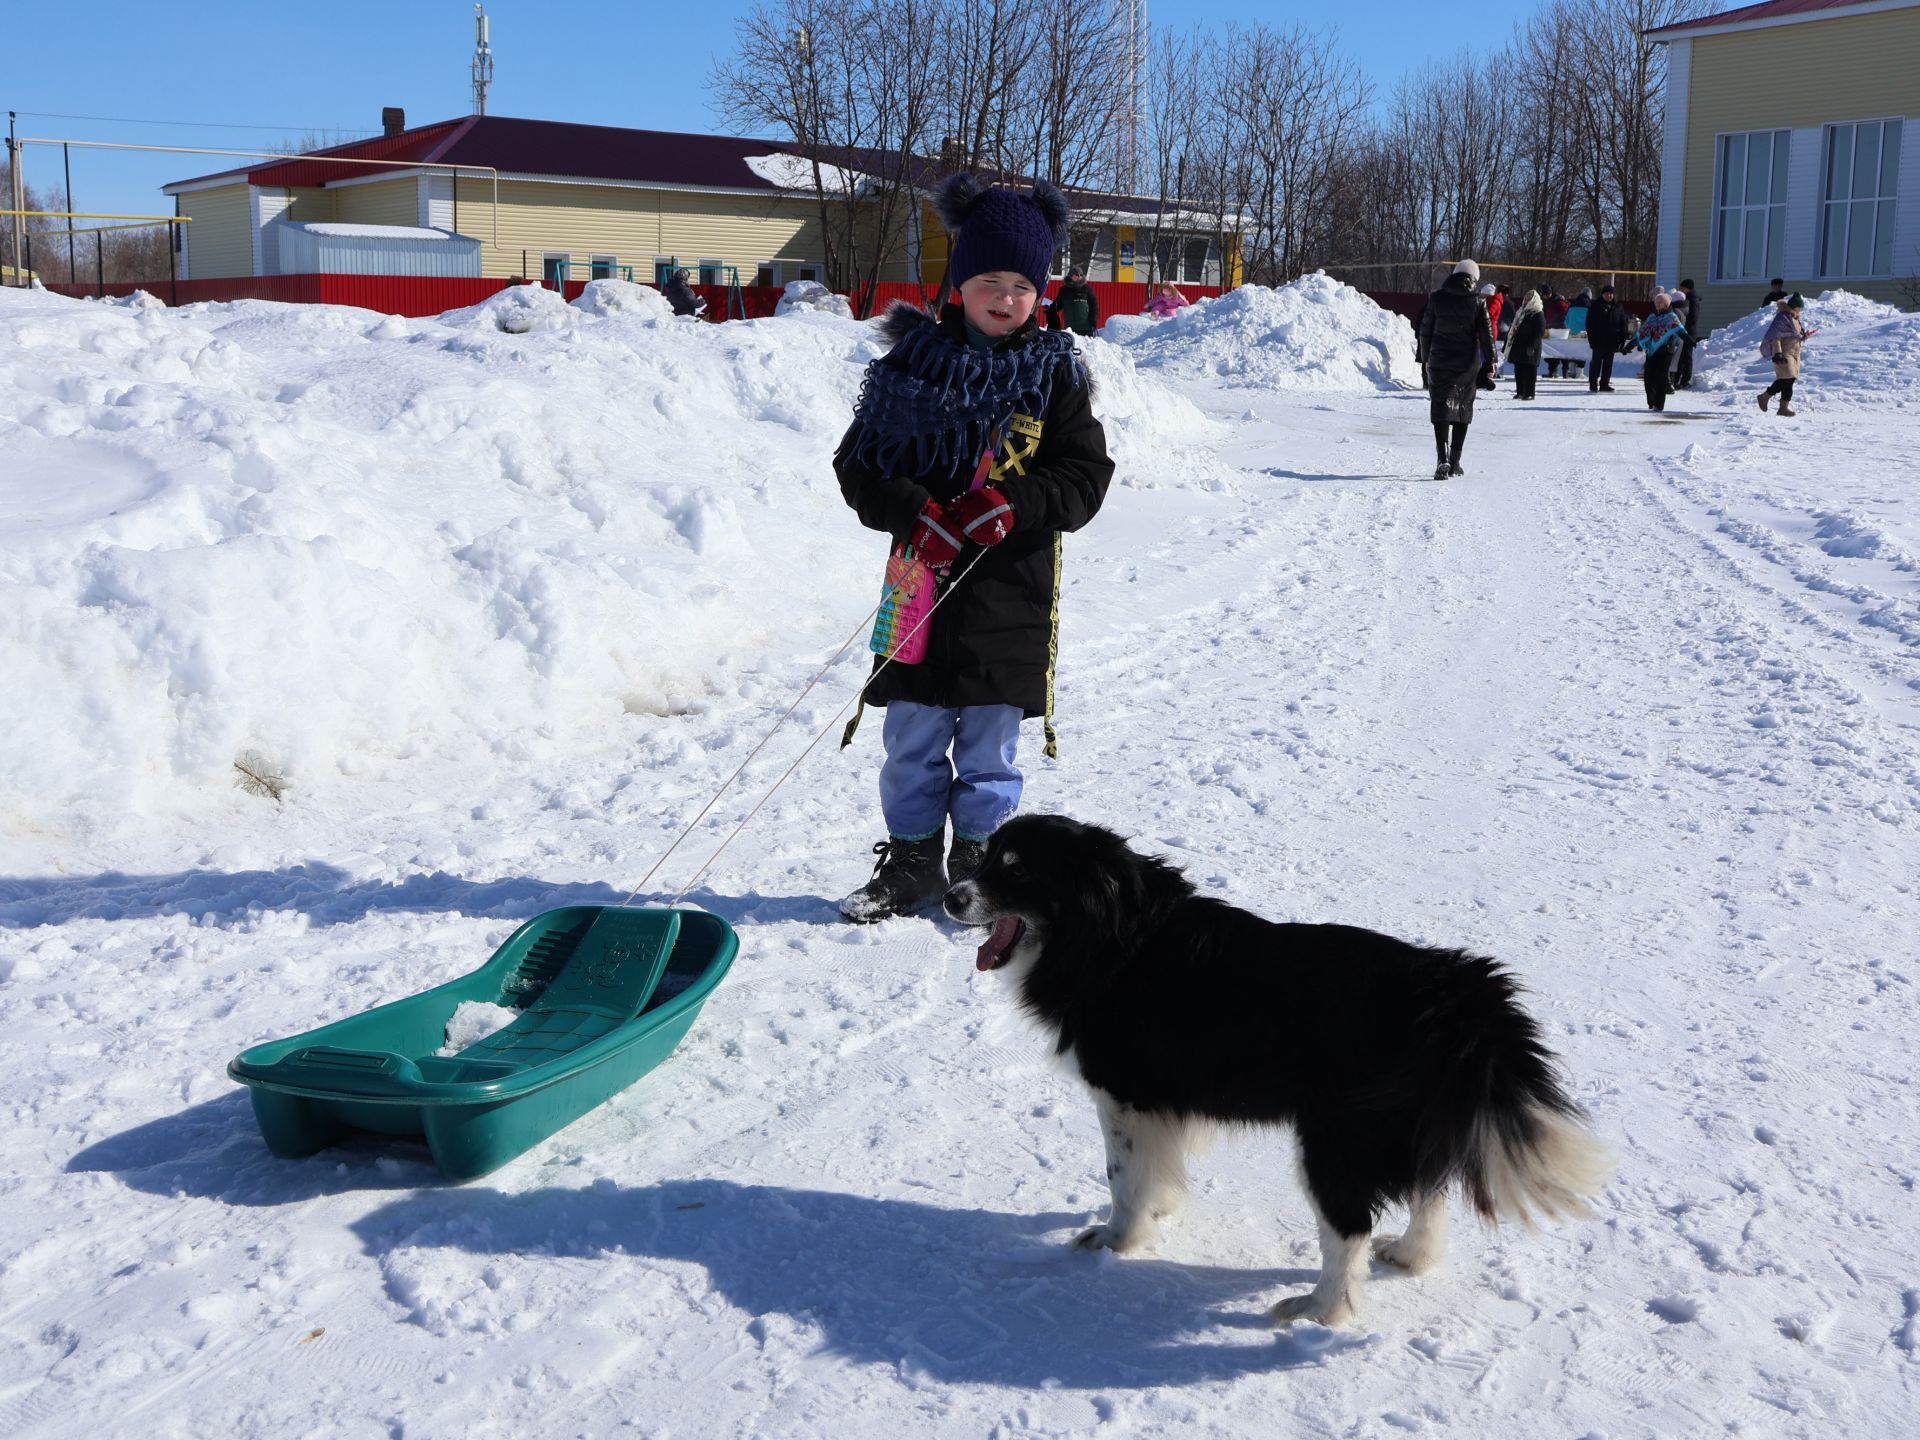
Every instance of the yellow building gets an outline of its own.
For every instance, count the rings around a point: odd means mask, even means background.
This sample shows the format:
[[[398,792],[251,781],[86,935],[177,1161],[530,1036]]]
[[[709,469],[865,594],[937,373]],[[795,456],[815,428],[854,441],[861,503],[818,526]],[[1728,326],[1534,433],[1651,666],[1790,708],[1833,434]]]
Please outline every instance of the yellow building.
[[[779,284],[823,277],[825,253],[811,165],[773,141],[473,115],[408,130],[399,111],[388,111],[381,137],[169,184],[162,189],[192,222],[181,243],[181,279],[202,279],[286,274],[279,225],[322,226],[332,235],[392,245],[394,256],[431,249],[432,231],[478,240],[478,268],[454,271],[402,268],[379,273],[460,273],[555,280],[618,277],[657,282],[673,265],[686,266],[697,283]],[[1096,280],[1144,280],[1156,201],[1069,192],[1076,208],[1073,254]],[[912,180],[921,194],[903,240],[881,267],[882,281],[938,283],[947,244],[928,199],[945,172],[925,160]],[[1217,285],[1222,271],[1237,279],[1237,245],[1226,261],[1206,239],[1174,239],[1163,221],[1162,257],[1182,280]],[[893,162],[864,152],[845,159],[849,173]]]
[[[1692,277],[1702,298],[1702,326],[1714,329],[1756,308],[1774,277],[1807,294],[1840,287],[1886,302],[1912,306],[1914,277],[1920,276],[1920,0],[1768,0],[1651,31],[1649,38],[1667,47],[1668,77],[1657,265],[1662,284]]]

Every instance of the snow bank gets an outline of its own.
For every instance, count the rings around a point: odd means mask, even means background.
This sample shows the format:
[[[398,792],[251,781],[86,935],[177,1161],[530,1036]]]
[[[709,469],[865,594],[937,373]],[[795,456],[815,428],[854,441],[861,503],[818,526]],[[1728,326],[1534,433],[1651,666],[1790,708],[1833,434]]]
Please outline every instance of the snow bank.
[[[1803,314],[1804,323],[1819,332],[1805,343],[1796,405],[1817,394],[1822,407],[1886,409],[1911,407],[1920,402],[1920,316],[1844,290],[1829,290],[1810,300]],[[1744,392],[1763,388],[1774,376],[1774,366],[1760,355],[1760,342],[1778,310],[1769,304],[1712,333],[1697,354],[1696,377],[1706,388]]]
[[[393,787],[476,793],[584,756],[619,774],[637,732],[707,708],[752,706],[768,692],[768,674],[842,640],[871,602],[885,544],[848,515],[829,463],[880,337],[875,327],[815,312],[721,326],[662,324],[665,303],[647,288],[602,280],[574,307],[540,287],[513,287],[481,305],[415,322],[351,308],[242,301],[169,310],[98,304],[14,289],[0,300],[0,635],[1,839],[43,857],[58,840],[171,825],[191,815],[268,805],[233,788],[244,753],[287,778],[287,808],[405,804]],[[1206,483],[1201,463],[1178,458],[1208,422],[1106,346],[1094,350],[1122,483]]]
[[[1277,289],[1246,285],[1219,297],[1199,302],[1163,321],[1141,316],[1116,316],[1100,332],[1106,341],[1129,348],[1140,367],[1182,377],[1212,376],[1234,385],[1314,391],[1373,391],[1419,381],[1411,329],[1405,319],[1385,310],[1353,288],[1317,272]]]

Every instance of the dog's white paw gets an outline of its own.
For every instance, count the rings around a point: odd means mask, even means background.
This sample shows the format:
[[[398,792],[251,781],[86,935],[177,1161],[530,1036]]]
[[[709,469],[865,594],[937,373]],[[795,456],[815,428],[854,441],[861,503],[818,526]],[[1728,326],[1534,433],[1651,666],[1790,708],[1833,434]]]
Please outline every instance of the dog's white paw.
[[[1119,1255],[1144,1247],[1152,1237],[1145,1227],[1137,1226],[1124,1232],[1108,1224],[1101,1224],[1090,1228],[1078,1235],[1072,1243],[1073,1248],[1085,1250],[1110,1249]]]
[[[1373,1257],[1412,1275],[1426,1274],[1438,1264],[1438,1258],[1429,1246],[1407,1234],[1397,1238],[1378,1238],[1373,1243]]]
[[[1355,1314],[1354,1307],[1343,1298],[1330,1304],[1324,1303],[1316,1291],[1291,1297],[1276,1304],[1268,1312],[1270,1321],[1276,1326],[1286,1326],[1300,1320],[1309,1320],[1331,1327],[1343,1325],[1352,1320]]]

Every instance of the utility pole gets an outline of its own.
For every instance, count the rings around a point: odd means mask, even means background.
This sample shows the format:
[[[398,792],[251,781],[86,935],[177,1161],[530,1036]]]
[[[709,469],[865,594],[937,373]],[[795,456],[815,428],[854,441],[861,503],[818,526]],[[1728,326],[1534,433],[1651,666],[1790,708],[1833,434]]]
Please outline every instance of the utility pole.
[[[15,136],[16,112],[9,110],[8,115],[8,136],[7,143],[11,197],[10,209],[16,212],[24,209],[23,190],[19,152]],[[13,247],[13,266],[16,284],[25,284],[22,268],[21,237],[24,217],[17,213],[10,216]]]

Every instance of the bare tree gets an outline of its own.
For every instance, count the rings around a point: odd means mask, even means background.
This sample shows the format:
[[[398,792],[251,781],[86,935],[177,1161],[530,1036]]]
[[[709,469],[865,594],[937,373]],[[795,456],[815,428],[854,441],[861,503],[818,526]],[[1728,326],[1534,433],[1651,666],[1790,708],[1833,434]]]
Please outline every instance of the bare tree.
[[[1331,38],[1297,26],[1282,31],[1260,24],[1239,32],[1229,30],[1226,103],[1243,121],[1242,134],[1251,174],[1249,219],[1254,243],[1249,259],[1249,276],[1267,283],[1282,283],[1300,272],[1325,205],[1337,155],[1358,128],[1370,93],[1356,66],[1336,53]]]
[[[934,71],[942,7],[937,0],[859,0],[843,6],[818,0],[781,0],[756,8],[738,22],[736,57],[718,66],[709,81],[724,115],[745,130],[772,128],[804,163],[816,200],[828,286],[870,298],[886,262],[904,243],[915,202],[916,160],[926,151],[934,109]]]

